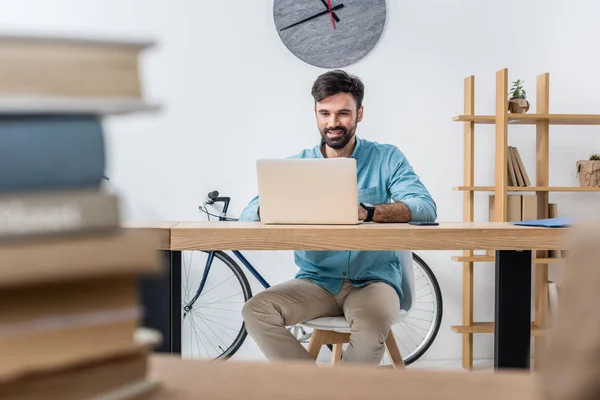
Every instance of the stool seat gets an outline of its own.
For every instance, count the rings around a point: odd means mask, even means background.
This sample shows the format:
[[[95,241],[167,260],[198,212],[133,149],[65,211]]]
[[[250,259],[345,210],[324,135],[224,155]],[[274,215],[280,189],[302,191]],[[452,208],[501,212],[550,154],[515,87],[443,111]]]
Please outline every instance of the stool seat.
[[[350,333],[351,329],[350,325],[344,316],[337,316],[335,317],[319,317],[302,323],[298,325],[300,325],[314,329],[333,331],[343,333]],[[399,314],[393,319],[392,324],[393,325],[397,324],[403,321],[408,314],[408,312],[402,309]]]

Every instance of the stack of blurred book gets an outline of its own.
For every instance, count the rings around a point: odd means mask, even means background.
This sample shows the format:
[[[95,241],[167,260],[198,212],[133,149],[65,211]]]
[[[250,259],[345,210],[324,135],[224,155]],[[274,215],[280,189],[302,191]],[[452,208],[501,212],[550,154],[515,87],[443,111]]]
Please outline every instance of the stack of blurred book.
[[[0,398],[23,399],[41,398],[50,399],[108,398],[124,399],[139,395],[156,386],[157,380],[148,374],[147,354],[162,341],[158,333],[140,328],[143,313],[137,287],[139,276],[160,273],[163,268],[155,237],[136,230],[122,228],[118,196],[104,192],[102,184],[105,173],[105,149],[102,119],[104,111],[118,108],[109,96],[138,97],[139,90],[133,89],[135,73],[128,82],[125,78],[138,65],[132,59],[127,63],[117,49],[104,44],[77,41],[7,37],[0,35],[0,95],[6,104],[19,104],[5,99],[28,99],[22,108],[3,108],[0,100]],[[87,104],[87,109],[67,107],[76,103],[75,98],[93,98],[96,102]],[[63,47],[62,53],[47,47],[57,43]],[[128,69],[129,73],[118,72],[119,68]],[[93,104],[103,107],[92,110]]]

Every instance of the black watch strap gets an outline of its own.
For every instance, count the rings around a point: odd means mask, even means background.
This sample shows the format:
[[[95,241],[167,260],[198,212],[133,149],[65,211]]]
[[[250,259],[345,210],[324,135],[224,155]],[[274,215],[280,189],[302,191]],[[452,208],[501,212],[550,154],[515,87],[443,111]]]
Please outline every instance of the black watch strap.
[[[375,207],[373,205],[366,203],[362,203],[360,204],[367,212],[367,217],[365,220],[365,222],[371,222],[373,219],[375,211]]]

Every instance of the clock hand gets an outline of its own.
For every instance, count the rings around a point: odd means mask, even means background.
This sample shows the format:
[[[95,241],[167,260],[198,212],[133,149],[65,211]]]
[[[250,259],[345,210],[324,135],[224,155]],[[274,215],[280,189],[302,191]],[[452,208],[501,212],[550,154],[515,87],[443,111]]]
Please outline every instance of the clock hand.
[[[282,31],[288,29],[292,27],[308,21],[313,19],[327,14],[331,12],[329,10],[325,10],[325,11],[319,13],[304,19],[281,29],[279,30]],[[331,9],[333,11],[343,8],[344,6],[343,4],[339,4]]]
[[[330,13],[331,20],[333,28],[336,29],[335,22],[333,16],[333,12],[331,8],[331,4],[330,0],[327,0],[329,13]]]
[[[325,0],[321,0],[322,4],[329,10],[329,8],[330,8]],[[332,13],[333,16],[336,22],[340,22],[340,20],[335,13]]]

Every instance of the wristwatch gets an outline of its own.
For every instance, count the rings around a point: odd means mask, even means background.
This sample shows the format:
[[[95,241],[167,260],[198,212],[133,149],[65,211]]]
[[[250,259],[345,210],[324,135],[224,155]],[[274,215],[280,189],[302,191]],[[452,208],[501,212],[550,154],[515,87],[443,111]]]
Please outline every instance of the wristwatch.
[[[372,205],[372,204],[364,202],[361,202],[360,205],[361,206],[367,211],[367,217],[365,220],[365,222],[370,222],[374,219],[373,218],[375,211],[375,206]]]

